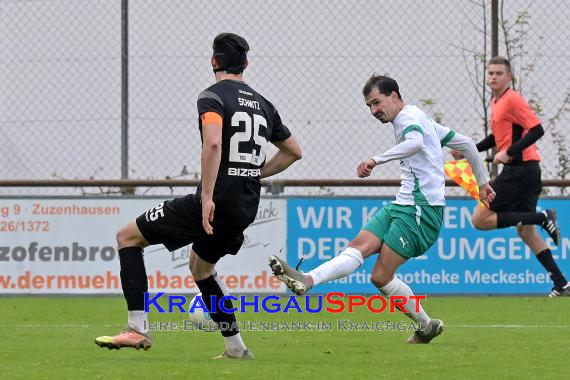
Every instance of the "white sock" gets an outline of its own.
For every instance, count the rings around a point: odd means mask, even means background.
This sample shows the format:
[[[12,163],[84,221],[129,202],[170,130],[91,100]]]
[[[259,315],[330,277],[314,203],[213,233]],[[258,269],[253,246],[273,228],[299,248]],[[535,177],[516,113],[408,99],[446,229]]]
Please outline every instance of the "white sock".
[[[246,347],[240,333],[236,333],[238,334],[228,337],[224,337],[227,352],[231,355],[234,356],[240,356],[246,349]]]
[[[346,247],[339,255],[315,268],[308,273],[312,278],[315,286],[321,283],[345,277],[353,272],[363,264],[364,260],[361,252],[353,247]]]
[[[133,329],[138,331],[144,334],[148,334],[149,330],[148,313],[141,310],[134,310],[132,311],[128,311],[128,326]]]
[[[427,326],[430,320],[429,316],[427,314],[424,310],[420,302],[419,307],[419,312],[415,312],[416,308],[417,301],[409,298],[409,297],[414,295],[410,287],[405,283],[396,277],[394,277],[393,280],[383,287],[379,288],[379,289],[383,294],[388,296],[393,295],[404,296],[408,301],[404,307],[407,311],[406,315],[414,321],[421,324],[422,327]]]

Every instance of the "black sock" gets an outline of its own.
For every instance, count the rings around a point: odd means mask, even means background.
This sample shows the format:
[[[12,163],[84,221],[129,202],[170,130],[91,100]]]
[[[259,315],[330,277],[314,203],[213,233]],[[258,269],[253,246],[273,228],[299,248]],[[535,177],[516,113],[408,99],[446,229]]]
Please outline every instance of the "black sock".
[[[545,220],[546,216],[542,213],[520,212],[498,212],[497,215],[497,228],[502,228],[520,225],[537,225],[541,226]]]
[[[549,273],[551,280],[554,282],[555,288],[560,289],[564,287],[567,283],[567,281],[557,265],[554,260],[550,249],[546,249],[535,256],[542,265]]]
[[[223,323],[223,328],[220,329],[223,336],[228,337],[233,336],[239,333],[239,329],[237,325],[234,313],[225,313],[220,309],[219,302],[224,297],[224,293],[214,277],[215,276],[210,276],[207,278],[199,281],[195,281],[202,294],[203,301],[208,310],[212,310],[212,303],[211,296],[216,296],[216,301],[217,305],[215,313],[209,313],[213,321],[218,324]],[[226,310],[233,308],[233,302],[229,299],[225,299],[223,305]]]
[[[148,282],[141,247],[127,247],[119,249],[120,266],[121,268],[120,274],[122,287],[124,296],[127,302],[128,310],[144,310],[144,293],[148,291]]]

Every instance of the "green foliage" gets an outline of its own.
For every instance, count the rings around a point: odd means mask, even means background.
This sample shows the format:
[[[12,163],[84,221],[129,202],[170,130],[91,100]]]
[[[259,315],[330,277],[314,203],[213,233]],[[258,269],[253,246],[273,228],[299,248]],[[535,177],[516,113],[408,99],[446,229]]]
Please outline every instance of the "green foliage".
[[[518,89],[521,93],[525,91],[524,84],[532,75],[535,71],[538,65],[537,61],[541,56],[541,51],[533,52],[532,57],[530,62],[525,61],[529,56],[528,52],[524,46],[529,37],[528,27],[530,26],[531,15],[528,9],[519,11],[513,23],[503,17],[504,0],[501,3],[501,15],[500,26],[503,32],[506,54],[513,67],[513,88],[518,85]],[[570,153],[566,144],[566,133],[560,128],[559,123],[566,112],[568,112],[570,104],[570,87],[565,97],[562,101],[556,112],[551,116],[545,115],[542,105],[540,96],[533,88],[526,96],[529,104],[538,116],[542,119],[546,131],[550,131],[557,155],[558,163],[555,176],[560,179],[566,179],[570,173]],[[566,188],[562,187],[560,190],[562,194],[566,194]]]
[[[557,176],[561,179],[567,179],[568,175],[570,172],[570,153],[566,144],[566,135],[560,127],[560,121],[565,114],[570,111],[570,89],[566,94],[561,106],[557,111],[554,116],[550,117],[547,121],[546,127],[550,132],[557,150],[558,164]],[[566,195],[566,187],[561,187],[561,193]]]
[[[550,133],[557,155],[558,161],[554,176],[561,179],[570,178],[570,152],[567,146],[567,138],[565,130],[559,126],[564,114],[569,111],[570,101],[570,86],[566,92],[566,95],[553,115],[545,115],[540,95],[533,87],[527,88],[529,80],[536,71],[539,65],[539,60],[542,56],[540,49],[529,54],[526,45],[530,36],[529,27],[531,26],[532,16],[529,10],[532,1],[526,9],[519,10],[513,20],[507,19],[504,15],[505,0],[500,0],[500,9],[499,26],[502,36],[500,43],[503,48],[504,54],[511,63],[513,74],[512,87],[525,95],[528,102],[534,111],[542,120],[546,131]],[[491,37],[488,32],[488,17],[486,5],[486,0],[482,0],[478,3],[473,3],[482,9],[482,35],[483,39],[482,48],[469,49],[462,47],[468,73],[472,84],[479,100],[480,114],[483,121],[484,136],[488,134],[489,125],[488,114],[488,100],[485,71],[486,71],[488,47],[487,41]],[[566,192],[566,188],[561,188],[562,195]],[[467,64],[469,56],[472,64]],[[539,40],[544,39],[540,35]]]
[[[420,99],[420,101],[423,107],[428,109],[428,114],[433,117],[434,120],[438,123],[443,123],[443,113],[435,109],[436,101],[435,99],[431,98],[426,98],[424,99]]]

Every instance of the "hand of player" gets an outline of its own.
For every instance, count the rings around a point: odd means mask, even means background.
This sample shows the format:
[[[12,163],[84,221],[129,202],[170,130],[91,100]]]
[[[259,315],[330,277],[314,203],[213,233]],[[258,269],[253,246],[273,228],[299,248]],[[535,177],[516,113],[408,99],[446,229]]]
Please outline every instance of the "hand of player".
[[[375,160],[370,159],[360,163],[357,168],[357,173],[358,177],[363,178],[370,176],[370,175],[376,164]]]
[[[511,162],[512,160],[512,158],[507,154],[506,150],[504,150],[499,152],[494,156],[493,163],[495,164],[504,163],[502,164],[507,164]]]
[[[489,208],[490,203],[495,199],[496,195],[496,194],[492,188],[488,183],[485,184],[480,186],[479,189],[479,198],[482,203],[488,208]]]
[[[456,160],[460,160],[464,158],[464,156],[461,152],[456,150],[452,150],[451,153],[452,157]]]
[[[213,232],[213,227],[211,223],[214,219],[215,204],[212,199],[202,199],[202,224],[205,231],[207,235],[212,235],[214,231]]]

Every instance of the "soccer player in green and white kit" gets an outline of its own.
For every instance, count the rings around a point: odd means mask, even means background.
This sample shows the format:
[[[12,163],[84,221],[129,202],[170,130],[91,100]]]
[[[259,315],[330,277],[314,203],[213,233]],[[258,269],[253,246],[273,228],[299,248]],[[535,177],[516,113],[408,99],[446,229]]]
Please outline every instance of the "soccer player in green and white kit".
[[[376,166],[394,160],[399,160],[402,173],[402,183],[395,200],[377,213],[339,255],[307,273],[303,273],[292,268],[283,260],[276,256],[270,256],[269,263],[274,274],[298,295],[304,294],[311,288],[319,284],[347,276],[361,266],[366,258],[376,253],[380,253],[371,275],[371,282],[386,296],[403,296],[409,300],[406,307],[408,316],[423,327],[408,339],[408,343],[428,343],[445,329],[442,320],[430,318],[420,305],[416,313],[416,301],[409,298],[414,294],[409,286],[393,275],[397,269],[409,259],[424,254],[434,243],[438,237],[443,217],[445,181],[443,167],[444,163],[442,147],[447,146],[462,152],[473,168],[479,187],[480,200],[487,208],[496,195],[489,184],[489,176],[472,140],[437,123],[417,107],[405,104],[401,96],[397,82],[389,77],[372,75],[363,87],[363,94],[373,116],[382,122],[393,124],[397,145],[382,154],[360,163],[357,168],[357,173],[360,178],[368,177]]]

